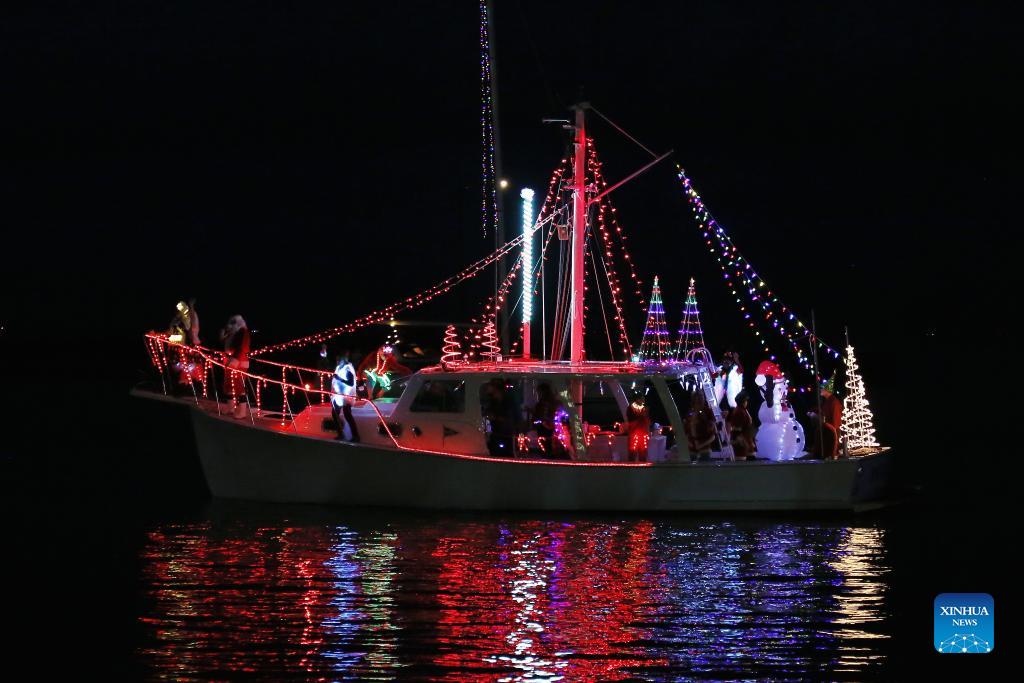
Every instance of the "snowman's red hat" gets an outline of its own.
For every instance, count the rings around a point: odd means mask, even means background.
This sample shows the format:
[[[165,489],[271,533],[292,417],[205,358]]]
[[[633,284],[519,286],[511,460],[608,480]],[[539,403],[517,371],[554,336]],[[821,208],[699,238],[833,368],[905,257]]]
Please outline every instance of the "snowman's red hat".
[[[766,361],[761,362],[756,371],[756,375],[770,376],[776,379],[780,379],[784,376],[778,365],[771,361]]]

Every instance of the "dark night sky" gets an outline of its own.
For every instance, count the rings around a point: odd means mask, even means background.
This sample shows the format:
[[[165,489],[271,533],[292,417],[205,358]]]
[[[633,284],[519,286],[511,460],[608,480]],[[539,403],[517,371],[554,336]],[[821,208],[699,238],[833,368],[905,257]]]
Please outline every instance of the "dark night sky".
[[[92,621],[139,579],[130,525],[144,501],[179,500],[203,486],[186,428],[171,430],[126,391],[147,366],[140,333],[167,325],[179,297],[198,296],[206,341],[231,313],[242,312],[264,340],[284,339],[340,324],[436,282],[492,249],[479,227],[480,175],[478,16],[475,2],[38,2],[0,23],[4,134],[0,371],[6,426],[0,446],[11,529],[33,531],[40,515],[54,516],[50,565],[62,572],[48,592],[62,602],[52,610],[33,609],[47,624],[19,630],[36,638],[59,633],[61,653],[94,632],[105,650],[119,638]],[[832,3],[622,2],[554,3],[537,0],[497,0],[500,97],[506,177],[542,189],[567,142],[562,131],[540,124],[541,117],[562,115],[580,93],[655,150],[673,149],[715,215],[786,303],[805,316],[815,308],[824,338],[836,340],[847,323],[857,346],[881,438],[899,449],[901,465],[955,502],[962,534],[929,525],[900,551],[936,560],[920,572],[945,577],[941,590],[992,590],[1003,528],[969,506],[999,506],[1000,464],[1016,456],[973,452],[1014,440],[976,420],[973,407],[950,420],[948,402],[980,399],[1000,407],[1008,397],[968,383],[971,369],[1010,338],[1019,253],[1007,243],[1018,223],[1021,63],[1019,25],[993,3],[944,3],[931,0]],[[714,350],[750,342],[690,219],[671,164],[666,163],[613,196],[644,278],[662,275],[670,326],[676,326],[688,276],[697,276],[705,329]],[[620,178],[647,161],[644,154],[602,123],[591,126],[610,178]],[[481,281],[418,316],[464,320],[479,308],[489,284]],[[121,629],[135,629],[134,598],[123,598]],[[46,478],[18,476],[11,464],[47,467]],[[45,402],[26,403],[22,388],[46,391]],[[22,427],[23,420],[45,422],[45,431]],[[10,563],[35,573],[41,561]],[[633,338],[643,324],[633,307]]]
[[[132,2],[39,8],[2,28],[4,60],[15,93],[6,189],[15,212],[7,224],[5,325],[14,337],[47,338],[54,315],[83,338],[136,345],[141,330],[165,325],[174,300],[197,295],[207,335],[230,313],[242,311],[268,342],[333,326],[430,284],[490,250],[479,229],[479,100],[476,3],[405,2],[359,7],[344,3],[172,3]],[[589,3],[574,25],[571,4],[501,0],[496,13],[505,176],[541,189],[565,144],[564,133],[539,121],[561,113],[580,93],[654,149],[674,149],[719,220],[786,302],[806,316],[812,306],[833,341],[846,323],[868,354],[911,344],[963,342],[967,312],[977,326],[1005,324],[1005,253],[997,246],[1010,227],[1010,125],[1020,113],[1011,97],[1021,78],[1008,18],[996,9],[922,2],[845,4]],[[705,255],[671,170],[665,163],[614,196],[645,279],[662,275],[670,326],[675,324],[689,274],[697,276],[708,334],[718,345],[747,342],[716,267]],[[592,126],[609,178],[620,178],[646,161],[644,154],[601,122]],[[464,320],[484,297],[484,283],[420,315]]]

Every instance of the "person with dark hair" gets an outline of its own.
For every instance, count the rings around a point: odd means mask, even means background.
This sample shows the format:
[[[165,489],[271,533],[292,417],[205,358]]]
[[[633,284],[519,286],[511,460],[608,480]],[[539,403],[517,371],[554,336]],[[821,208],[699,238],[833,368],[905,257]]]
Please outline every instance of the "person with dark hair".
[[[481,389],[483,411],[489,429],[487,442],[490,455],[498,457],[510,457],[514,451],[516,412],[512,402],[508,395],[504,379],[496,377],[487,382]]]
[[[730,431],[730,438],[736,460],[756,460],[756,446],[752,419],[748,411],[749,395],[745,392],[740,392],[735,398],[737,406],[730,413],[726,421]]]
[[[356,398],[356,374],[355,369],[349,359],[349,354],[347,350],[343,350],[339,355],[332,380],[332,395],[331,399],[332,415],[338,430],[337,440],[344,440],[344,426],[341,420],[342,414],[349,427],[351,434],[351,442],[360,442],[357,425],[352,414],[352,406]]]
[[[566,457],[566,452],[564,446],[558,437],[557,430],[560,411],[564,413],[564,407],[549,384],[543,382],[537,386],[538,400],[532,409],[532,419],[533,427],[537,434],[542,452],[549,458],[562,459]]]
[[[695,391],[692,396],[691,403],[691,411],[687,417],[684,425],[692,460],[704,461],[709,460],[712,448],[718,440],[718,436],[714,417],[702,391]]]
[[[330,356],[328,347],[326,343],[322,343],[319,348],[316,364],[317,369],[326,373],[332,372],[336,364],[332,364],[332,360]]]

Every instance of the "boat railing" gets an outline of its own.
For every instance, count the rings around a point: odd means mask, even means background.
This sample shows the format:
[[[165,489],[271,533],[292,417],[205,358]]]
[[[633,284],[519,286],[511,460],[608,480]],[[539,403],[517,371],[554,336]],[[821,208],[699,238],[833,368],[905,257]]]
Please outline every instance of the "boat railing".
[[[289,400],[290,395],[301,394],[305,399],[307,409],[314,405],[311,396],[322,405],[329,403],[332,394],[329,379],[334,373],[270,360],[249,358],[250,362],[281,370],[281,380],[254,372],[249,368],[235,368],[229,366],[225,353],[198,345],[190,345],[170,340],[168,334],[151,332],[144,335],[153,366],[160,372],[164,395],[169,395],[168,386],[179,386],[183,370],[196,405],[202,407],[205,400],[215,404],[218,415],[223,415],[227,406],[233,412],[243,399],[251,422],[255,427],[256,419],[277,421],[282,429],[294,428],[297,417]],[[214,368],[219,368],[224,373],[230,373],[243,381],[245,389],[240,397],[232,395],[223,399],[218,391]],[[378,418],[381,433],[386,435],[395,447],[401,450],[410,450],[399,443],[385,417],[373,399],[358,399],[358,405],[370,405]],[[272,384],[280,391],[280,409],[271,409],[264,406],[265,389]],[[189,369],[189,364],[195,365],[198,361],[203,363],[199,379]],[[317,388],[303,379],[303,372],[318,377]],[[289,380],[289,373],[296,373],[298,383]],[[177,365],[178,377],[173,376]],[[253,407],[250,394],[256,402]]]

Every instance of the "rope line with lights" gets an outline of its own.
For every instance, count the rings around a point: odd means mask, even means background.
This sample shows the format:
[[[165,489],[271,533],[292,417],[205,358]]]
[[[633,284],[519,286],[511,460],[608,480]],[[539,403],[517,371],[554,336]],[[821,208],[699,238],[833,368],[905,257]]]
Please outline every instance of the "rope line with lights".
[[[773,360],[766,336],[761,334],[754,322],[754,313],[760,309],[761,324],[770,327],[787,342],[797,357],[798,363],[807,371],[813,373],[813,364],[809,354],[801,348],[798,339],[811,338],[810,329],[775,295],[753,267],[749,260],[744,257],[726,231],[714,218],[693,186],[692,181],[681,167],[677,167],[677,174],[710,253],[714,255],[722,271],[724,279],[751,331]],[[840,352],[815,336],[814,341],[836,359],[840,358]],[[750,310],[740,296],[744,296],[749,300]]]
[[[390,321],[399,312],[415,308],[449,291],[454,287],[477,275],[485,268],[519,247],[527,233],[523,233],[503,245],[487,256],[475,262],[458,273],[413,296],[408,297],[365,315],[347,324],[292,340],[259,348],[250,352],[250,358],[268,353],[311,346],[370,325]],[[546,218],[537,222],[529,234],[531,235],[552,220],[558,213],[554,213]]]

